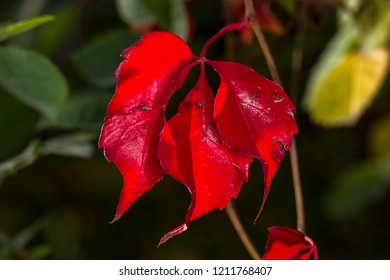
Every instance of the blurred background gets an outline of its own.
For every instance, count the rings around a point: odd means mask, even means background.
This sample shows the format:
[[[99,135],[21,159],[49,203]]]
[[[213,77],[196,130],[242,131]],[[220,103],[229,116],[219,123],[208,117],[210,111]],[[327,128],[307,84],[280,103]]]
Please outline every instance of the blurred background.
[[[146,32],[158,29],[174,32],[186,40],[195,54],[199,54],[203,43],[227,23],[238,21],[244,16],[243,0],[164,0],[160,1],[140,0],[44,0],[28,1],[2,0],[0,7],[0,259],[250,259],[225,212],[216,210],[194,221],[185,233],[156,248],[162,235],[182,223],[190,201],[190,195],[184,186],[167,177],[137,201],[118,222],[109,224],[114,215],[122,184],[122,178],[116,167],[105,160],[102,150],[97,150],[97,142],[107,105],[115,91],[116,80],[113,75],[121,60],[120,53]],[[321,259],[390,259],[390,81],[388,72],[389,54],[390,6],[388,0],[256,0],[255,5],[259,20],[281,76],[285,90],[296,104],[296,117],[299,129],[297,141],[306,217],[306,234],[316,242]],[[249,182],[244,184],[235,205],[243,224],[259,252],[264,253],[267,237],[267,228],[274,225],[295,227],[296,217],[290,165],[288,155],[276,174],[266,206],[256,225],[252,224],[262,201],[263,175],[259,161],[251,165]],[[250,29],[231,32],[211,46],[207,54],[210,59],[231,60],[247,64],[266,77],[270,75],[259,46]],[[197,79],[195,70],[168,104],[167,118],[175,114],[177,106]],[[211,86],[216,89],[219,81],[215,74],[210,73]]]

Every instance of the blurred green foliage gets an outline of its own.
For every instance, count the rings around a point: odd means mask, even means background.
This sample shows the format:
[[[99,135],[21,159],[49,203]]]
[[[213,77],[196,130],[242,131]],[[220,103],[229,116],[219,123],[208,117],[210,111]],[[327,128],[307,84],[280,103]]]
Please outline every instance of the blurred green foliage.
[[[186,188],[168,177],[136,202],[121,220],[113,224],[107,223],[112,219],[122,185],[122,178],[115,166],[106,162],[102,151],[97,149],[97,141],[108,103],[115,90],[114,72],[121,60],[120,53],[140,37],[140,24],[143,31],[158,27],[178,33],[188,41],[194,53],[198,53],[204,41],[223,26],[228,1],[182,0],[159,1],[63,0],[18,1],[5,0],[0,3],[0,86],[0,259],[245,259],[249,257],[224,212],[215,211],[193,222],[187,232],[157,249],[156,245],[163,234],[181,223],[190,202]],[[374,101],[355,126],[346,128],[326,129],[314,125],[297,103],[296,115],[299,128],[297,139],[306,212],[307,234],[316,241],[321,259],[390,259],[390,253],[390,194],[389,146],[390,126],[388,116],[390,101],[390,83],[388,74]],[[339,31],[338,14],[344,1],[307,1],[279,0],[272,4],[272,10],[289,31],[284,36],[266,35],[284,84],[300,84],[296,98],[299,103],[309,77],[328,41]],[[249,182],[245,184],[236,202],[236,207],[258,251],[264,252],[268,226],[295,226],[294,197],[289,163],[286,158],[276,174],[266,206],[256,226],[252,223],[262,199],[262,172],[259,162],[253,163]],[[263,75],[270,77],[257,42],[244,44],[239,33],[232,32],[235,60],[250,65]],[[302,70],[298,76],[291,71],[292,56],[297,50],[297,38],[303,23],[305,27]],[[167,117],[174,114],[178,104],[196,79],[196,73],[191,72],[187,82],[168,105]],[[224,59],[226,41],[220,40],[208,51],[208,58]],[[369,42],[379,41],[388,49],[388,42],[383,43],[383,29],[377,27]],[[141,14],[126,5],[138,5],[146,14],[145,18],[137,19]],[[369,14],[370,3],[359,7],[359,14]],[[218,85],[218,77],[211,77],[213,88]],[[38,25],[53,16],[55,20]],[[295,83],[299,75],[301,83]]]

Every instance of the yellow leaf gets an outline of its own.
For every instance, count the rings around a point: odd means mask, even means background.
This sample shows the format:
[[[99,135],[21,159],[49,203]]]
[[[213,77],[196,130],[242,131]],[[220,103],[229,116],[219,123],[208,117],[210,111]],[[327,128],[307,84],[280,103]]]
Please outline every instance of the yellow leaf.
[[[307,104],[310,116],[313,122],[329,127],[354,125],[376,96],[385,78],[389,62],[389,50],[382,48],[370,49],[372,50],[359,51],[348,53],[332,68],[314,85]]]

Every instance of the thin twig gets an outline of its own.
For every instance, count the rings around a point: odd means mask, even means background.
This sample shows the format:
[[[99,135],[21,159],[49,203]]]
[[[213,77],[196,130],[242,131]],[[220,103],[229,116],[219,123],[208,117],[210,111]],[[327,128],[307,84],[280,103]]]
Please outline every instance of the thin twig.
[[[261,260],[261,255],[257,251],[252,243],[241,222],[232,201],[226,206],[225,209],[230,220],[239,237],[247,251],[252,258],[256,260]],[[230,32],[225,34],[225,56],[227,60],[233,60],[235,55],[235,41],[233,35],[234,34]],[[232,20],[231,6],[232,4],[231,0],[224,0],[222,2],[224,10],[224,15],[226,23],[230,23]]]
[[[281,85],[281,80],[276,67],[272,54],[271,54],[267,43],[263,34],[259,23],[257,17],[254,6],[252,0],[244,0],[245,2],[245,9],[246,15],[250,20],[250,24],[256,36],[267,63],[269,69],[273,80],[277,83]]]
[[[294,44],[292,54],[291,71],[290,94],[292,100],[295,105],[298,101],[302,68],[303,55],[303,51],[306,31],[307,27],[307,23],[306,16],[308,7],[307,2],[303,2],[301,6],[300,12],[298,16],[299,20],[298,21],[296,34],[294,40]],[[290,153],[291,166],[293,175],[295,199],[297,216],[297,229],[301,231],[301,232],[305,232],[304,205],[303,200],[300,179],[299,167],[297,151],[295,141],[293,141],[291,150]]]
[[[292,53],[291,70],[291,76],[289,92],[290,97],[295,105],[298,101],[302,69],[303,53],[305,38],[307,27],[307,19],[306,19],[308,7],[307,2],[303,2],[300,10],[297,16],[297,29],[294,37],[294,41]]]
[[[294,192],[295,196],[295,200],[297,220],[297,229],[303,233],[305,233],[305,224],[304,205],[300,175],[299,168],[299,164],[297,150],[295,140],[293,136],[293,139],[290,150],[290,161],[292,173]]]
[[[250,23],[259,43],[261,49],[263,53],[270,72],[273,80],[277,83],[282,86],[281,80],[278,72],[272,55],[269,49],[268,45],[262,32],[256,14],[252,0],[244,0],[245,5],[246,15],[250,19]],[[293,137],[293,142],[290,149],[290,160],[292,172],[295,198],[297,214],[297,229],[304,232],[305,227],[304,210],[301,182],[299,174],[299,166],[298,161],[297,150]]]
[[[261,260],[261,255],[257,252],[255,248],[242,225],[240,220],[238,216],[232,201],[230,201],[228,205],[225,208],[229,218],[233,225],[244,246],[250,255],[254,260]]]

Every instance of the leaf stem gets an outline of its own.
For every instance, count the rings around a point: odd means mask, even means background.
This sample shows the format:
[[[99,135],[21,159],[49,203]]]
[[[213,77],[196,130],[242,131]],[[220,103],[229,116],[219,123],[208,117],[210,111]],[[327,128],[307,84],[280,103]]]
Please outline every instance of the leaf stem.
[[[250,255],[254,260],[261,260],[261,255],[257,252],[255,248],[242,225],[232,201],[230,201],[228,205],[225,208],[229,218],[233,225],[236,231],[244,246]]]
[[[261,30],[261,28],[256,15],[255,9],[253,4],[253,0],[244,0],[246,17],[249,19],[249,23],[253,29],[265,58],[267,64],[273,80],[277,83],[282,86],[281,80],[275,64],[274,60],[264,36]],[[304,202],[303,204],[302,187],[300,177],[297,149],[295,142],[293,137],[293,139],[290,150],[290,160],[293,180],[295,199],[297,215],[297,229],[304,233],[305,229]]]
[[[259,43],[261,49],[263,53],[267,64],[271,74],[273,80],[277,83],[281,85],[281,80],[279,75],[272,55],[270,52],[268,45],[262,32],[260,27],[252,0],[244,0],[245,6],[245,13],[254,32]]]
[[[293,183],[295,198],[296,211],[297,219],[297,229],[303,233],[305,233],[305,224],[304,205],[300,175],[299,168],[298,154],[294,137],[293,138],[293,139],[290,150],[290,160],[292,173]]]
[[[213,43],[220,38],[226,33],[233,30],[239,30],[245,27],[248,23],[248,19],[244,19],[242,22],[236,23],[232,23],[227,25],[217,32],[216,34],[206,41],[202,49],[200,56],[200,58],[205,58],[208,47]]]

